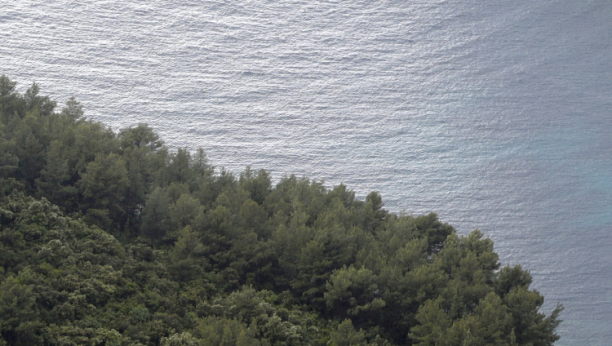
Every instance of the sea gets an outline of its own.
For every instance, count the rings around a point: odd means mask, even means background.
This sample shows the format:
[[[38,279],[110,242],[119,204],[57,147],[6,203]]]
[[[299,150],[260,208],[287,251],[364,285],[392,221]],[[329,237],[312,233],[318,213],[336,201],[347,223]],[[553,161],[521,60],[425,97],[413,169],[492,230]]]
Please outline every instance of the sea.
[[[464,235],[477,228],[494,241],[502,264],[521,265],[533,274],[533,285],[546,299],[541,311],[547,314],[560,302],[565,306],[556,346],[611,345],[612,333],[612,4],[609,0],[340,0],[144,1],[0,0],[0,72],[18,83],[20,93],[36,81],[43,93],[62,103],[73,95],[83,104],[88,117],[118,129],[146,122],[159,132],[169,147],[204,148],[212,165],[238,174],[248,166],[267,169],[276,180],[291,173],[324,182],[328,187],[344,183],[362,199],[371,191],[379,191],[388,210],[417,215],[434,212]]]

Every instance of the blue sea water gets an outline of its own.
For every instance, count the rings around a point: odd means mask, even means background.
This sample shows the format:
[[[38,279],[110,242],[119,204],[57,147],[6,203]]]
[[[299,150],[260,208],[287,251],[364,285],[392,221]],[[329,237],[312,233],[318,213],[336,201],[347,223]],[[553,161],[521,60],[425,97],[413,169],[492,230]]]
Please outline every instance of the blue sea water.
[[[233,3],[221,1],[51,1],[47,2],[0,0],[0,72],[19,82],[20,92],[34,81],[59,101],[75,95],[85,106],[87,115],[116,129],[145,121],[155,127],[171,147],[204,148],[213,164],[239,173],[247,165],[270,170],[275,178],[293,173],[319,179],[330,185],[345,183],[362,197],[372,190],[380,191],[389,210],[418,214],[434,211],[464,234],[478,227],[494,241],[502,263],[521,264],[532,272],[535,286],[546,298],[544,309],[548,314],[558,301],[565,305],[558,346],[609,345],[612,338],[612,143],[612,6],[608,0],[531,0],[327,1],[282,1],[248,0]]]

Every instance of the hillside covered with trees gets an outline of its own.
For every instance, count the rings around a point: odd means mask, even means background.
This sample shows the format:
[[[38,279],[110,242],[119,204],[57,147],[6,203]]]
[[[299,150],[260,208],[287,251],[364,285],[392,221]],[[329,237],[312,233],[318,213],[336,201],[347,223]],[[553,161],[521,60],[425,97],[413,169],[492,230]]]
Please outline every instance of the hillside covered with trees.
[[[540,311],[544,298],[530,287],[531,275],[519,266],[501,268],[492,242],[477,231],[460,237],[450,225],[440,222],[435,214],[416,217],[386,212],[380,194],[373,192],[362,202],[344,184],[328,189],[320,182],[288,175],[273,185],[267,171],[247,169],[238,176],[210,165],[204,151],[170,150],[149,126],[142,124],[114,132],[103,124],[86,119],[80,104],[71,98],[61,110],[33,84],[23,95],[15,92],[15,82],[2,75],[0,89],[0,345],[203,345],[209,346],[387,345],[476,346],[553,345],[561,305],[547,316]]]

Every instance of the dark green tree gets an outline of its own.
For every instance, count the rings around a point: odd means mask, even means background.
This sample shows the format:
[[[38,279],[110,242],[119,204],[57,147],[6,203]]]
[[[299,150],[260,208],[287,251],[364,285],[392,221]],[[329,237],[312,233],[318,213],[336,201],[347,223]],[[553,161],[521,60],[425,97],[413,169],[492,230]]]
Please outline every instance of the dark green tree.
[[[91,222],[107,230],[117,229],[123,226],[125,213],[121,203],[129,183],[128,174],[124,160],[117,154],[112,153],[108,155],[98,155],[94,161],[89,163],[82,174],[77,186],[81,191],[84,198],[82,203],[84,211]]]

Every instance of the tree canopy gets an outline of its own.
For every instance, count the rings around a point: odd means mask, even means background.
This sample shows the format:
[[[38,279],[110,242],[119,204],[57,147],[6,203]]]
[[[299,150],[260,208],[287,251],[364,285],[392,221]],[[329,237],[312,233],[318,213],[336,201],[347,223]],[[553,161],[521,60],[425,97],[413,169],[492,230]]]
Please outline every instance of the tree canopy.
[[[203,150],[169,149],[149,125],[140,124],[115,132],[103,124],[86,119],[81,104],[71,98],[61,110],[33,84],[23,95],[15,92],[15,82],[1,75],[0,79],[0,345],[259,345],[264,346],[333,345],[418,345],[423,346],[504,345],[547,346],[556,342],[561,304],[548,315],[541,311],[544,298],[530,287],[532,277],[521,265],[501,267],[492,242],[477,230],[462,236],[434,214],[416,216],[391,213],[384,209],[381,196],[374,191],[361,201],[344,184],[328,189],[320,182],[288,175],[273,183],[268,171],[248,168],[238,176],[210,165]]]

